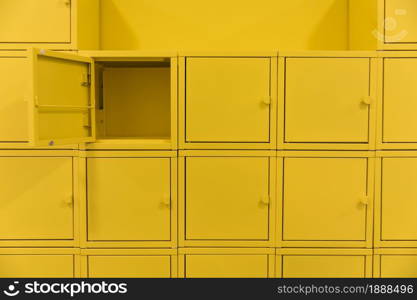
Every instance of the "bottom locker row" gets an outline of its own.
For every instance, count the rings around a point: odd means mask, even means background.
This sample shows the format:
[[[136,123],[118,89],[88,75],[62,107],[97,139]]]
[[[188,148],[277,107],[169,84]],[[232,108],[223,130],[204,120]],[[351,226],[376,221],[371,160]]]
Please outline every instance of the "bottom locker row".
[[[34,249],[27,248],[23,249],[0,249],[0,277],[83,277],[100,278],[111,277],[154,278],[199,277],[208,278],[212,277],[223,278],[231,277],[238,278],[274,278],[337,277],[341,278],[352,277],[358,278],[373,277],[417,277],[417,249],[271,249],[254,248],[190,249],[126,249],[122,250],[96,249],[81,250],[77,249]]]

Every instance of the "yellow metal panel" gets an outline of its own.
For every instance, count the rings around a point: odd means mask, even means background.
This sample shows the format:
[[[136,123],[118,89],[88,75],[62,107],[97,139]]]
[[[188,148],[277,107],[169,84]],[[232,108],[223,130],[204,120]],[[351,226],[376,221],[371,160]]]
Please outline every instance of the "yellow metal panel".
[[[2,198],[0,213],[0,239],[7,240],[13,240],[24,239],[29,240],[52,239],[74,239],[73,224],[73,171],[72,158],[64,157],[0,157],[0,171]]]
[[[15,254],[9,254],[7,255],[0,255],[0,277],[21,277],[25,278],[30,277],[74,277],[74,255],[47,255],[38,254],[34,255],[28,254],[21,255]]]
[[[389,143],[392,142],[401,142],[406,143],[413,142],[417,142],[417,116],[415,112],[417,111],[417,101],[413,100],[417,97],[417,91],[415,88],[415,83],[417,80],[417,58],[384,58],[383,104],[383,142]]]
[[[369,142],[369,107],[375,99],[370,99],[370,60],[366,58],[323,58],[286,58],[285,87],[285,142],[298,143],[302,142],[331,143],[365,143]]]
[[[167,255],[168,256],[157,255],[153,256],[149,255],[149,256],[144,255],[142,256],[137,255],[121,256],[123,255],[115,256],[97,256],[93,255],[88,257],[88,277],[106,278],[107,277],[113,278],[117,277],[130,278],[167,278],[171,277],[171,257]]]
[[[27,53],[22,51],[11,54],[9,53],[0,54],[0,82],[2,83],[0,86],[0,97],[1,101],[0,108],[0,117],[1,121],[0,132],[0,142],[24,142],[28,140],[28,106],[26,93],[29,86],[28,80]]]
[[[231,57],[211,58],[191,57],[186,59],[186,104],[185,108],[186,114],[186,142],[246,142],[269,143],[271,137],[269,136],[270,123],[271,95],[270,90],[271,58],[245,58]]]
[[[269,255],[246,255],[242,254],[238,255],[221,255],[223,254],[211,255],[207,254],[205,255],[185,255],[185,277],[192,278],[192,277],[209,278],[268,278],[269,269]]]
[[[202,1],[180,0],[175,1],[159,0],[145,1],[129,0],[101,0],[101,36],[103,49],[174,49],[197,50],[268,50],[280,48],[289,49],[347,49],[348,16],[347,0],[321,0],[317,1],[305,0],[260,0],[255,3],[251,1],[233,0],[224,1],[220,0]]]
[[[385,43],[417,43],[417,2],[413,0],[385,0]]]
[[[269,169],[270,161],[268,157],[187,157],[185,163],[185,204],[186,208],[185,225],[185,240],[260,240],[267,241],[269,237],[269,205],[273,198],[269,189]]]
[[[171,195],[170,186],[170,158],[89,158],[87,162],[88,218],[88,241],[133,241],[137,240],[158,241],[167,241],[171,239],[170,232]]]
[[[377,49],[378,42],[378,38],[382,38],[383,32],[379,33],[376,31],[378,26],[378,0],[348,0],[349,10],[348,14],[349,28],[349,49],[354,50]]]
[[[417,255],[380,255],[380,265],[381,269],[380,274],[381,277],[392,278],[402,277],[405,278],[417,278]]]
[[[75,142],[93,141],[95,136],[95,124],[94,113],[95,109],[94,94],[94,89],[90,89],[94,84],[93,61],[89,58],[84,58],[79,56],[43,50],[34,49],[31,53],[33,79],[32,77],[31,113],[30,117],[31,137],[32,143],[37,146],[44,145],[49,145],[49,146]]]
[[[413,157],[404,157],[400,158],[382,158],[382,167],[381,216],[382,223],[381,226],[381,240],[390,240],[417,241],[417,188],[416,184],[417,176],[417,158]]]
[[[365,241],[367,237],[367,221],[367,212],[372,209],[372,198],[368,198],[368,189],[367,185],[368,179],[368,158],[310,158],[306,157],[300,158],[284,158],[283,226],[283,241]]]
[[[69,43],[71,40],[71,1],[67,0],[10,0],[1,0],[1,6],[2,16],[0,19],[0,43]]]
[[[170,112],[170,66],[165,67],[132,67],[128,68],[114,67],[104,68],[103,74],[104,121],[105,125],[103,138],[124,138],[153,139],[170,139],[170,127],[171,123]]]
[[[285,278],[330,278],[340,277],[345,278],[363,278],[366,276],[365,271],[365,265],[366,261],[365,256],[333,255],[322,256],[316,255],[284,255],[282,259],[282,268],[283,272],[282,276]]]

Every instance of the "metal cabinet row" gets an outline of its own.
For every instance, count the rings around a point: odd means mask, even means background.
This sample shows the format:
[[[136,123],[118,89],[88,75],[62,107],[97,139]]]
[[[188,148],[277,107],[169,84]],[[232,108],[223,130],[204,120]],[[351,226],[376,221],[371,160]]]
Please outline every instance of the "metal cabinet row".
[[[3,200],[0,209],[0,246],[12,247],[29,246],[38,247],[45,246],[96,248],[141,247],[161,247],[165,248],[186,247],[321,247],[342,248],[417,247],[417,192],[414,182],[417,175],[417,152],[329,151],[217,151],[205,150],[169,151],[88,151],[66,150],[1,150],[0,155],[0,182]]]
[[[336,277],[373,278],[384,277],[417,277],[417,251],[409,249],[396,249],[376,250],[373,254],[372,250],[346,249],[282,249],[260,248],[217,248],[167,249],[100,249],[92,250],[29,248],[11,248],[9,249],[0,249],[0,277],[78,277],[101,278],[111,277],[156,278],[196,277],[237,278],[281,278]]]
[[[359,52],[355,51],[280,53],[253,53],[247,56],[227,54],[185,53],[178,57],[176,52],[86,51],[75,55],[36,49],[32,51],[0,52],[0,77],[3,83],[0,89],[2,127],[0,131],[1,148],[56,147],[80,147],[84,149],[137,149],[160,150],[192,149],[339,150],[417,149],[416,93],[414,87],[417,80],[417,52]]]

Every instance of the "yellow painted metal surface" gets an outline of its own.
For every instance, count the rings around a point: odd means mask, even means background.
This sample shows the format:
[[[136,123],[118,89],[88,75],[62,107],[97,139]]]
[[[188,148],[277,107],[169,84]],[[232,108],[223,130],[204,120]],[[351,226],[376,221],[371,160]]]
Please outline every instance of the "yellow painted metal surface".
[[[206,278],[268,278],[268,255],[223,255],[219,254],[215,255],[209,255],[185,255],[185,277],[190,278],[197,278],[199,277]]]
[[[116,277],[129,278],[167,278],[171,277],[171,261],[170,256],[155,255],[155,256],[147,255],[137,256],[133,255],[125,256],[101,256],[93,255],[88,257],[88,277],[93,278],[95,277],[100,278],[104,278],[108,277],[112,278]]]
[[[332,278],[336,277],[347,278],[365,278],[365,256],[332,255],[284,255],[282,258],[282,262],[283,278],[311,278],[309,277],[318,278]]]
[[[0,19],[0,43],[69,43],[71,40],[71,1],[67,0],[44,0],[40,1],[36,0],[3,0],[1,4],[1,9],[4,13]]]
[[[103,104],[104,110],[103,120],[97,119],[104,123],[103,134],[103,138],[123,138],[156,139],[170,139],[170,127],[171,123],[170,112],[170,71],[169,64],[157,65],[154,67],[146,67],[146,62],[144,66],[140,66],[135,68],[133,63],[131,67],[116,67],[104,68],[103,73]]]
[[[27,63],[27,52],[22,53],[6,53],[2,55],[0,53],[0,82],[3,82],[0,86],[0,100],[1,98],[0,112],[1,123],[0,130],[0,141],[7,142],[23,142],[28,140],[28,118],[27,114],[28,108],[28,104],[25,98],[29,84],[28,72],[25,72]],[[16,122],[16,117],[19,117],[19,122]]]
[[[171,3],[164,1],[103,0],[101,11],[96,0],[74,0],[16,1],[4,0],[0,8],[8,13],[0,21],[0,49],[15,49],[0,52],[0,147],[50,146],[79,143],[80,151],[52,150],[2,150],[0,158],[0,185],[4,198],[0,206],[0,276],[72,277],[82,275],[88,277],[176,277],[178,272],[181,277],[273,277],[315,277],[369,277],[372,272],[371,257],[374,252],[374,277],[415,277],[417,239],[415,173],[417,161],[415,152],[417,143],[415,112],[416,53],[361,51],[276,52],[283,49],[372,49],[377,42],[377,49],[413,49],[417,41],[416,18],[417,4],[411,0],[363,0],[277,1],[263,0],[255,6],[241,1],[213,1],[201,12],[193,1],[181,0]],[[91,51],[75,55],[44,50],[23,51],[31,45],[40,44],[47,49],[70,49],[97,48],[101,37],[103,49],[143,49],[147,51]],[[100,18],[102,27],[100,38],[97,25]],[[148,49],[170,49],[175,51],[152,51]],[[375,149],[396,149],[395,153]]]
[[[327,143],[369,143],[369,116],[370,106],[375,99],[370,99],[370,60],[366,58],[329,58],[311,57],[309,58],[287,58],[285,65],[285,142],[294,143]]]
[[[93,76],[91,67],[93,63],[91,59],[69,54],[58,53],[45,50],[33,49],[30,54],[31,55],[32,75],[31,101],[30,126],[30,140],[34,146],[50,146],[80,142],[91,141],[95,140],[95,130],[94,113],[95,109],[94,94],[89,87],[94,85]]]
[[[321,49],[343,50],[347,48],[348,13],[347,8],[348,0],[260,0],[255,5],[252,1],[232,0],[225,1],[219,0],[204,1],[180,0],[176,1],[156,0],[139,1],[135,0],[101,0],[101,44],[104,49],[141,49],[202,50],[206,51],[227,50],[267,50],[280,48],[285,49]]]
[[[417,3],[412,0],[385,0],[385,21],[386,23],[385,40],[386,43],[417,43]]]
[[[396,158],[382,158],[382,166],[381,207],[381,218],[382,222],[381,227],[381,240],[390,240],[417,241],[417,189],[415,183],[417,176],[417,158],[398,157]]]
[[[171,179],[169,158],[88,158],[87,163],[87,188],[88,194],[87,198],[88,208],[88,240],[95,241],[133,241],[137,240],[152,241],[169,241],[171,237],[171,191],[170,183]]]
[[[0,206],[0,240],[69,240],[74,238],[74,208],[73,173],[73,162],[71,157],[0,157],[0,187],[3,196]]]
[[[58,277],[74,277],[74,255],[68,255],[30,254],[10,254],[6,255],[0,254],[0,277],[21,277],[25,278],[36,277],[46,278],[50,277],[54,278]]]
[[[367,183],[368,179],[368,159],[364,158],[308,157],[292,157],[284,159],[283,204],[283,241],[365,241],[367,237],[367,212],[372,208],[372,198],[368,198]]]
[[[272,101],[270,91],[271,60],[267,58],[211,58],[191,57],[186,59],[186,101],[185,110],[186,115],[185,128],[186,142],[241,142],[268,143],[270,139],[270,107]]]
[[[413,142],[417,142],[417,120],[416,116],[417,104],[413,99],[417,96],[417,92],[415,88],[415,83],[417,79],[417,58],[384,58],[384,65],[383,98],[383,142],[400,142],[404,143]]]
[[[187,157],[185,163],[185,205],[186,209],[185,224],[185,240],[243,240],[248,241],[252,240],[267,241],[269,237],[269,206],[272,199],[269,190],[269,157]]]
[[[381,277],[392,278],[400,277],[407,278],[417,278],[417,255],[408,255],[405,254],[401,255],[380,255],[380,273]]]

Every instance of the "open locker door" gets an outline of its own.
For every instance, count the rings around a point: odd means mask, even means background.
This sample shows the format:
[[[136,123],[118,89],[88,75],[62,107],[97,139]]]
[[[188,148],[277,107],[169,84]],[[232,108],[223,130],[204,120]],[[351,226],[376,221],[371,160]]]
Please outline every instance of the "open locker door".
[[[46,146],[65,145],[95,141],[95,105],[94,80],[94,63],[91,58],[39,49],[32,49],[30,54],[31,68],[31,88],[29,108],[29,134],[31,146]]]

